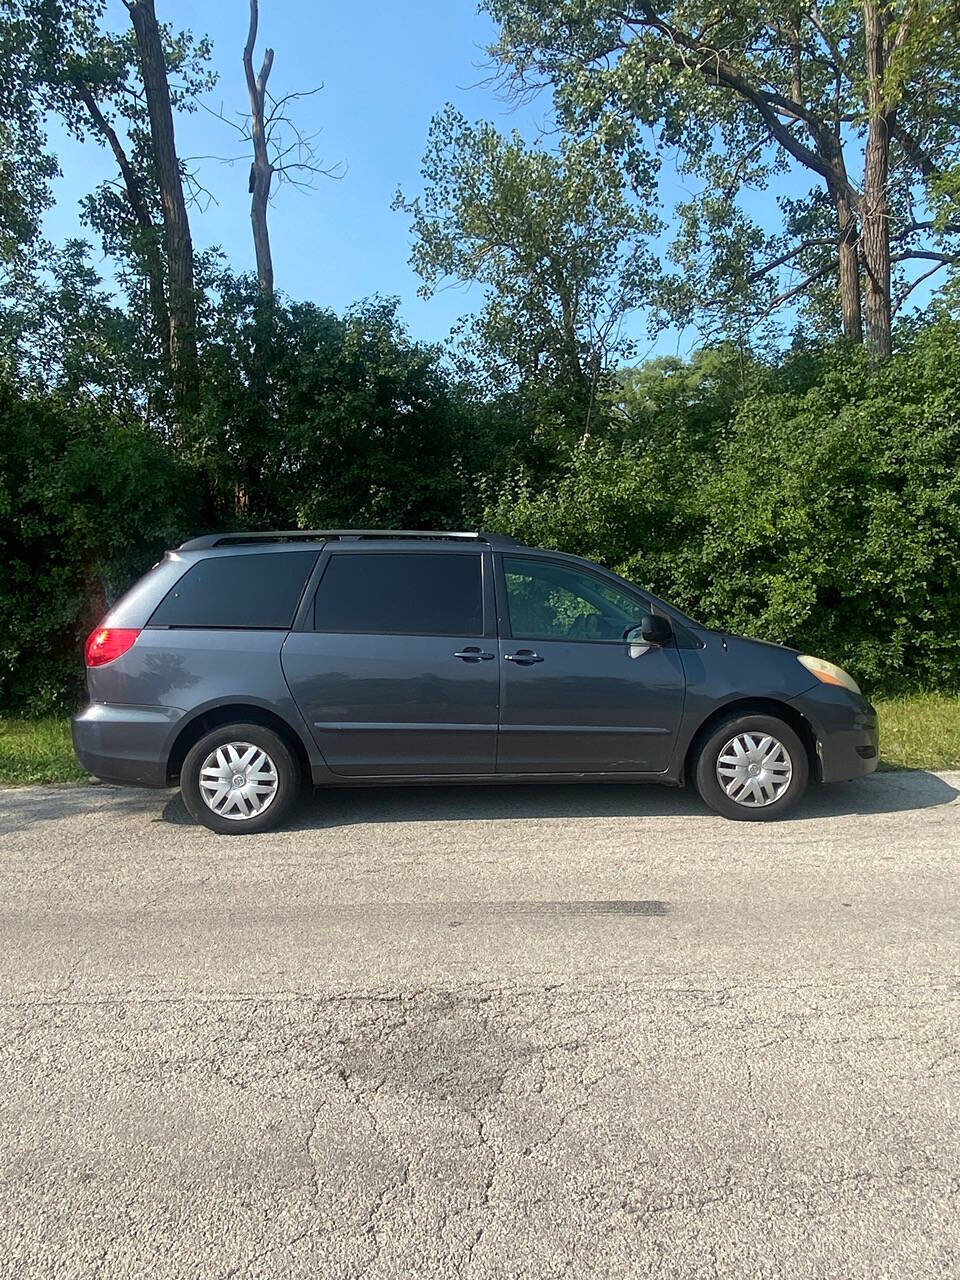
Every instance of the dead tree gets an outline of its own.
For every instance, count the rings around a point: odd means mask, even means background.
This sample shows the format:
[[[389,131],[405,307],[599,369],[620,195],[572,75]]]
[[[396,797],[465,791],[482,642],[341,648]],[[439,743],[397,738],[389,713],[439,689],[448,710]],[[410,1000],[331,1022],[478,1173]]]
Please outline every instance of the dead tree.
[[[259,21],[258,0],[250,0],[248,33],[243,52],[243,62],[249,105],[249,112],[239,113],[239,120],[230,119],[222,109],[214,114],[236,131],[253,150],[248,186],[251,197],[251,217],[259,287],[262,298],[272,298],[274,290],[274,275],[268,221],[268,209],[274,183],[289,182],[301,188],[312,189],[318,176],[337,177],[342,175],[342,165],[325,168],[317,163],[313,144],[318,133],[304,134],[288,115],[289,104],[319,92],[322,85],[305,92],[293,92],[275,99],[268,90],[268,81],[274,64],[274,49],[266,48],[258,75],[254,70],[254,57]],[[240,157],[221,157],[225,162],[233,163]]]
[[[253,66],[253,56],[258,26],[258,0],[250,0],[250,18],[248,35],[243,54],[243,62],[250,103],[250,133],[253,149],[253,159],[250,172],[249,189],[251,196],[251,217],[256,257],[259,288],[264,297],[272,297],[274,285],[273,268],[267,219],[267,208],[274,169],[268,156],[268,142],[265,124],[266,108],[266,87],[274,59],[274,49],[266,48],[259,75],[255,76]]]

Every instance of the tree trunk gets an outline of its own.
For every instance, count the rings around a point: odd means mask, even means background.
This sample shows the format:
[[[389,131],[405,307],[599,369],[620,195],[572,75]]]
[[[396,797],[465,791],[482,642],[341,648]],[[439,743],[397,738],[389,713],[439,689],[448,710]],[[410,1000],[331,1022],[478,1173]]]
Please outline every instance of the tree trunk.
[[[122,176],[129,205],[140,232],[139,247],[146,276],[155,331],[165,361],[170,364],[170,319],[165,295],[163,266],[157,239],[157,229],[154,225],[143,192],[139,177],[133,168],[115,131],[104,116],[89,86],[78,78],[74,78],[74,85],[94,125],[111,147]]]
[[[252,195],[251,216],[260,292],[263,297],[272,298],[274,289],[274,277],[267,219],[267,208],[273,171],[268,155],[264,118],[266,84],[273,64],[274,50],[267,48],[258,78],[254,76],[252,61],[258,26],[258,0],[250,0],[250,21],[248,35],[243,55],[243,62],[251,108],[251,132],[254,154],[250,175],[249,189]]]
[[[860,268],[857,244],[858,230],[856,215],[846,194],[840,193],[836,198],[839,235],[839,281],[843,335],[858,344],[863,343],[863,324],[861,308]]]
[[[125,0],[136,35],[150,121],[152,142],[163,213],[169,296],[171,370],[181,436],[185,435],[185,425],[197,408],[199,391],[197,348],[196,302],[193,269],[193,249],[176,148],[166,66],[153,0]]]
[[[889,114],[884,95],[883,81],[885,70],[885,22],[881,7],[873,0],[863,0],[869,124],[865,158],[864,192],[861,208],[863,251],[866,278],[865,309],[867,344],[875,359],[887,359],[892,353],[892,334],[890,239],[888,194],[889,144]]]

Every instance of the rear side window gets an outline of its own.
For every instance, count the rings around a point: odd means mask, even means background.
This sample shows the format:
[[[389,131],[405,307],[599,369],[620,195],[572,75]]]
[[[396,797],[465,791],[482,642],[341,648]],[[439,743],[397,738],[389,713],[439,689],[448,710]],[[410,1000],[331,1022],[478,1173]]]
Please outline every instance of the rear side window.
[[[367,553],[332,554],[318,588],[314,606],[315,630],[334,632],[476,636],[483,633],[481,555],[472,553],[399,553]]]
[[[166,595],[150,619],[150,626],[212,628],[288,629],[291,625],[307,579],[317,559],[316,550],[208,558],[193,565]]]

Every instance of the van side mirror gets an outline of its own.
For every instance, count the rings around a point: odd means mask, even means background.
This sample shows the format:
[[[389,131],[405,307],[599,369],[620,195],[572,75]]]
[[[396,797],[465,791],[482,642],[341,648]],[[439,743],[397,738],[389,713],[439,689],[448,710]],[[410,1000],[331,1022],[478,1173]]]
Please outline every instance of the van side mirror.
[[[661,647],[670,643],[673,634],[671,626],[668,620],[662,616],[649,613],[642,615],[640,625],[640,634],[643,641],[648,644]]]

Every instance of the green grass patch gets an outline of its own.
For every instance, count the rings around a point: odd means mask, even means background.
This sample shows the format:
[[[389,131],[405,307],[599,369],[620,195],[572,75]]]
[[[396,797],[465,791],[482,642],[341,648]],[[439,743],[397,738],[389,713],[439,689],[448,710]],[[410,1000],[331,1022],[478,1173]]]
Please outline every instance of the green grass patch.
[[[960,769],[960,697],[940,694],[922,694],[889,699],[878,699],[875,703],[879,717],[880,730],[881,768],[906,768],[939,770]]]
[[[880,719],[881,769],[907,768],[941,770],[960,769],[960,697],[936,694],[924,694],[875,701]],[[41,719],[5,719],[0,716],[0,784],[50,783],[79,781],[87,777],[73,753],[68,721],[52,717]]]
[[[75,758],[71,740],[69,721],[53,717],[38,719],[8,719],[0,717],[0,783],[11,784],[63,782],[82,780],[87,776]]]

